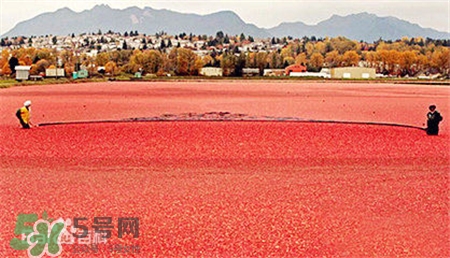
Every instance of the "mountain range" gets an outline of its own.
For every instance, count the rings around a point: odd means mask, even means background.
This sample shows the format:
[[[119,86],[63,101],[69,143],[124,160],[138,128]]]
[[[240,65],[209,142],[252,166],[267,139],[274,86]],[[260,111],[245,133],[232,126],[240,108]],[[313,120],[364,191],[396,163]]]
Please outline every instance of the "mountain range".
[[[395,40],[404,37],[418,37],[438,39],[450,39],[450,33],[442,32],[428,28],[423,28],[418,25],[393,17],[380,17],[366,12],[344,16],[334,15],[330,18],[315,25],[308,25],[302,22],[284,23],[269,29],[261,28],[245,22],[235,13],[231,11],[223,11],[205,15],[189,14],[176,12],[164,9],[158,10],[147,7],[143,8],[131,7],[121,10],[112,8],[107,5],[97,5],[91,9],[80,12],[75,12],[68,8],[63,8],[53,12],[45,13],[20,23],[0,37],[55,35],[63,35],[89,33],[101,31],[105,32],[110,30],[116,32],[135,31],[152,35],[163,31],[171,35],[176,35],[182,33],[192,33],[198,35],[215,35],[219,31],[229,35],[238,35],[242,34],[256,38],[266,38],[291,36],[295,38],[310,37],[332,37],[343,36],[350,39],[371,42],[381,39],[388,40]]]

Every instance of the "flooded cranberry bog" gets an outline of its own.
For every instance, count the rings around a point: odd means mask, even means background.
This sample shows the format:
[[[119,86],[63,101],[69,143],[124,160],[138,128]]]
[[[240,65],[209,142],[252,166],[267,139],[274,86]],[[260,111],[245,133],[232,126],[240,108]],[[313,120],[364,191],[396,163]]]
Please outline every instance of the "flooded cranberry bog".
[[[2,257],[28,257],[27,249],[43,253],[53,248],[51,240],[35,246],[38,240],[28,237],[40,230],[32,228],[37,218],[26,223],[19,215],[32,214],[50,223],[61,218],[66,229],[58,240],[60,257],[244,257],[267,256],[286,257],[309,256],[449,256],[449,213],[450,127],[447,121],[450,111],[450,88],[442,86],[350,83],[236,82],[172,82],[106,83],[17,87],[0,90],[0,170],[1,196],[0,253]],[[427,136],[423,130],[428,104],[435,104],[444,117],[439,136]],[[32,99],[32,120],[42,126],[28,130],[20,129],[14,114],[26,99]],[[105,240],[89,238],[96,228],[111,236]],[[76,239],[72,233],[79,236],[85,229],[88,236]]]

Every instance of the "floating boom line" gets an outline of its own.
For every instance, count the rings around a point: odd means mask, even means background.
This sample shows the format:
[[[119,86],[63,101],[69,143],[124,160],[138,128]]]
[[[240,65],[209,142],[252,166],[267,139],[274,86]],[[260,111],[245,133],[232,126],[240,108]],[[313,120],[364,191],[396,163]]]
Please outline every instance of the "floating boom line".
[[[356,121],[336,120],[314,119],[307,119],[295,117],[283,117],[261,116],[251,116],[243,114],[232,114],[228,112],[211,112],[200,114],[192,113],[188,113],[177,115],[168,114],[160,116],[150,117],[127,118],[123,119],[92,120],[80,121],[66,121],[54,122],[40,123],[39,126],[75,125],[80,124],[112,123],[137,122],[213,122],[290,122],[313,123],[324,123],[345,124],[366,125],[389,126],[408,128],[423,130],[427,129],[425,128],[411,125],[396,123],[381,122],[367,121]]]

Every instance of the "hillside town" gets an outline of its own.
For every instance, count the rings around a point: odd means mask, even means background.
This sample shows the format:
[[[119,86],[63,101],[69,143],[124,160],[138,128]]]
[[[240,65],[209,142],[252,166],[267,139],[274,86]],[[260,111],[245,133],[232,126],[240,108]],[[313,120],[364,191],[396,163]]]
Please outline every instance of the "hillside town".
[[[19,66],[28,71],[26,76],[45,77],[48,73],[60,76],[79,78],[90,76],[108,76],[112,77],[127,74],[135,76],[271,76],[301,76],[308,77],[369,79],[379,77],[400,77],[434,79],[445,79],[449,77],[450,67],[449,41],[418,38],[403,38],[396,41],[379,41],[371,43],[353,41],[343,37],[331,38],[307,38],[295,39],[291,37],[259,39],[244,35],[229,36],[220,31],[214,36],[185,34],[169,35],[163,32],[152,35],[141,34],[136,31],[121,33],[99,31],[95,33],[86,33],[79,35],[55,36],[51,35],[26,37],[2,38],[0,45],[1,56],[0,63],[0,73],[4,78],[16,74],[16,70],[11,64]],[[334,72],[338,68],[351,69],[343,72]],[[52,72],[47,69],[59,69],[61,72]],[[364,69],[355,74],[355,68]]]

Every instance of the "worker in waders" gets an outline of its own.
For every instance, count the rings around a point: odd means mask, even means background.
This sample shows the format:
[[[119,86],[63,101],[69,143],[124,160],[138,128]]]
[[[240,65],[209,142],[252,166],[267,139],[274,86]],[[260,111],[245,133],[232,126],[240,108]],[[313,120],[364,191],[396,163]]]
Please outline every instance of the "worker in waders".
[[[16,117],[18,118],[22,128],[26,129],[30,129],[32,125],[33,126],[34,126],[31,122],[31,102],[32,101],[28,100],[24,102],[24,106],[18,109],[16,113]]]
[[[442,120],[443,118],[440,113],[436,110],[436,106],[434,105],[430,105],[429,107],[429,111],[427,114],[427,124],[426,133],[429,135],[438,135],[439,129],[439,124]]]

